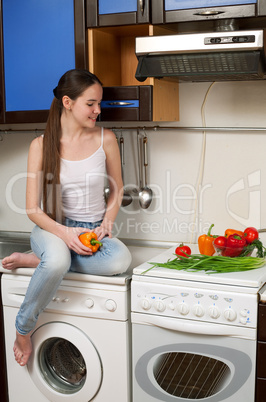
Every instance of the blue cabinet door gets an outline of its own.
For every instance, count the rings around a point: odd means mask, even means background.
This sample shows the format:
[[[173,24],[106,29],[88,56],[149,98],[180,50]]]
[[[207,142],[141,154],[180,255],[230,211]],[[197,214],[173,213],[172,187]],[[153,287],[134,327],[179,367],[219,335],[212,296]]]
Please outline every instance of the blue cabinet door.
[[[122,0],[111,0],[113,1],[107,0],[99,0],[99,15],[106,14],[124,13],[131,12],[137,12],[137,0],[126,0],[128,1]]]
[[[73,0],[3,0],[3,41],[4,63],[5,101],[6,112],[17,111],[45,110],[49,109],[53,98],[52,90],[57,84],[58,80],[63,73],[69,69],[75,68],[74,9]]]
[[[200,0],[202,1],[196,0],[165,0],[165,10],[167,11],[174,10],[178,10],[208,7],[228,6],[237,5],[252,4],[256,4],[258,0]]]
[[[101,26],[113,26],[132,25],[137,24],[146,23],[150,22],[150,1],[148,0],[86,0],[86,23],[88,28],[91,28]]]

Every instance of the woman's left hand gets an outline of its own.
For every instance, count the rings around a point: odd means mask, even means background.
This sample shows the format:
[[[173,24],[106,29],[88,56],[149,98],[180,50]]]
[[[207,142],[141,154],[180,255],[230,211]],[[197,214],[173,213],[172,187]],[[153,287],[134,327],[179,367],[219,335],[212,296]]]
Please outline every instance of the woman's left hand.
[[[112,236],[111,228],[104,226],[102,222],[101,226],[96,227],[93,231],[97,236],[99,241],[103,239],[104,237],[108,236],[110,239]]]

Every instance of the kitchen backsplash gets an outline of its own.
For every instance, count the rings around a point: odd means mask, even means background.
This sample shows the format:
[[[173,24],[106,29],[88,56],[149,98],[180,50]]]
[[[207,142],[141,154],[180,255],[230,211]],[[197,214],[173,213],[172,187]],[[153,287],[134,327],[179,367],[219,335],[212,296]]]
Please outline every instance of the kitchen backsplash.
[[[121,208],[114,229],[114,235],[123,238],[184,242],[195,241],[199,234],[206,232],[211,223],[215,224],[213,233],[222,233],[227,227],[240,228],[250,225],[260,228],[266,227],[266,154],[266,131],[208,131],[182,130],[173,128],[163,130],[145,130],[148,140],[148,184],[153,191],[154,198],[149,209],[141,209],[136,196],[129,206]],[[266,127],[266,81],[252,82],[237,82],[215,83],[210,88],[210,83],[180,83],[180,122],[166,124],[162,126],[193,127],[202,127],[205,123],[207,127]],[[34,137],[34,133],[16,134],[2,134],[0,141],[0,158],[1,162],[0,179],[0,230],[15,231],[31,231],[32,225],[25,213],[25,189],[28,146]],[[137,131],[125,129],[122,133],[125,145],[124,181],[128,188],[138,188],[137,141]],[[122,131],[116,131],[118,139]],[[144,135],[144,130],[139,131]]]

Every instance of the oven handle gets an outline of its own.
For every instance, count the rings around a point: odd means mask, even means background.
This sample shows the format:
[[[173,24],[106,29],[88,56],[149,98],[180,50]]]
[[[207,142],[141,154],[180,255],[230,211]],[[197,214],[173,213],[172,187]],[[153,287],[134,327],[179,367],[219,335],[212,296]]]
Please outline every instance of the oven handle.
[[[132,318],[132,323],[145,324],[151,325],[175,331],[181,332],[185,332],[195,334],[207,335],[224,336],[232,336],[241,337],[249,339],[256,339],[256,328],[251,328],[221,324],[192,321],[177,318],[156,316],[138,313],[132,313],[131,320]]]

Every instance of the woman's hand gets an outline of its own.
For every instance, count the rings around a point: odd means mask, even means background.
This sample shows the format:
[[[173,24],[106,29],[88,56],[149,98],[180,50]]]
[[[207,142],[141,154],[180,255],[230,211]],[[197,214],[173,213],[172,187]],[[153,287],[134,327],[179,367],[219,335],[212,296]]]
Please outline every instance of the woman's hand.
[[[79,235],[82,233],[87,232],[91,232],[92,230],[86,228],[80,227],[65,227],[64,234],[62,238],[69,248],[78,254],[83,255],[91,255],[93,254],[91,249],[82,244],[82,243],[79,239]]]
[[[99,241],[101,241],[104,237],[108,236],[110,239],[112,236],[112,226],[111,224],[107,224],[103,221],[101,225],[95,228],[93,231],[97,236]]]

